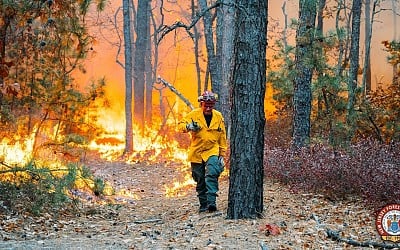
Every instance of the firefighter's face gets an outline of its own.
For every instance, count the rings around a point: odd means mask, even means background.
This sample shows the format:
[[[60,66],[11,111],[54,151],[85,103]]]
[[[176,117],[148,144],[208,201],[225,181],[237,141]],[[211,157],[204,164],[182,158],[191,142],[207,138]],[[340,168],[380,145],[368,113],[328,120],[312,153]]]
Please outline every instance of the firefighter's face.
[[[205,115],[209,115],[211,114],[215,104],[214,102],[202,102],[201,106],[202,105],[203,114],[204,113]]]

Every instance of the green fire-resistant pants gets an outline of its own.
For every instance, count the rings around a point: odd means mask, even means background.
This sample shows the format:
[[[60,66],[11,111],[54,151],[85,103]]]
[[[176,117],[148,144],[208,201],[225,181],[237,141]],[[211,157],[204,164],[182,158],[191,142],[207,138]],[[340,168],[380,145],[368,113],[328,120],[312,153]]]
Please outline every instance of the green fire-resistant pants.
[[[218,156],[211,156],[206,162],[200,163],[191,163],[192,175],[193,179],[197,184],[196,189],[201,207],[206,207],[211,204],[216,205],[216,199],[217,193],[219,189],[218,184],[218,179],[223,170],[223,167],[221,167],[218,160]]]

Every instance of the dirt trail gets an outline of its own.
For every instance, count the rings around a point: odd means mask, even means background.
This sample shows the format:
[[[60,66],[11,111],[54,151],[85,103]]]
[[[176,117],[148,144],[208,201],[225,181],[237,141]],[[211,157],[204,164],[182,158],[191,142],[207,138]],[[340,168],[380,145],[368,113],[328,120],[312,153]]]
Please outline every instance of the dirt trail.
[[[134,195],[111,197],[120,203],[99,205],[97,200],[91,198],[80,208],[79,217],[68,214],[62,214],[56,219],[49,215],[39,218],[33,218],[21,215],[4,215],[0,228],[0,235],[3,240],[0,244],[0,249],[263,249],[300,249],[358,249],[356,248],[327,238],[326,229],[337,230],[342,238],[351,238],[357,241],[381,241],[374,227],[375,220],[372,214],[358,203],[331,202],[320,196],[309,194],[292,194],[283,186],[266,181],[264,193],[265,207],[265,215],[263,219],[253,220],[225,220],[228,191],[228,177],[223,177],[220,182],[220,193],[217,201],[219,211],[215,213],[197,213],[197,199],[194,188],[188,188],[186,196],[169,198],[165,197],[165,185],[171,185],[174,180],[184,178],[179,166],[167,166],[162,163],[155,165],[148,165],[141,163],[130,165],[119,162],[90,161],[86,164],[93,170],[96,176],[102,177],[114,185],[117,191],[121,190]],[[268,225],[279,229],[279,233],[266,230]]]

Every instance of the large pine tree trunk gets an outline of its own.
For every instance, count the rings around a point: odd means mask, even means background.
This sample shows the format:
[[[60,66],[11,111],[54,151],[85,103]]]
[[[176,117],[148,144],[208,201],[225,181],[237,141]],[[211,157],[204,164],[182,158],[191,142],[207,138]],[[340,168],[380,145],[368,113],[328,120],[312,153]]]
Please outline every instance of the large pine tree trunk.
[[[299,7],[299,22],[296,34],[296,42],[295,67],[296,75],[294,81],[294,89],[293,106],[294,110],[293,115],[293,145],[297,148],[306,146],[309,144],[310,136],[310,127],[311,129],[310,121],[312,96],[311,89],[311,83],[314,66],[313,63],[313,47],[315,27],[316,11],[316,5],[315,0],[300,0]]]
[[[232,129],[230,146],[231,151],[230,160],[231,165],[227,216],[231,219],[252,218],[260,217],[263,212],[263,178],[264,132],[265,120],[264,105],[266,81],[266,70],[267,20],[268,0],[239,0],[235,25],[235,46],[232,83]]]

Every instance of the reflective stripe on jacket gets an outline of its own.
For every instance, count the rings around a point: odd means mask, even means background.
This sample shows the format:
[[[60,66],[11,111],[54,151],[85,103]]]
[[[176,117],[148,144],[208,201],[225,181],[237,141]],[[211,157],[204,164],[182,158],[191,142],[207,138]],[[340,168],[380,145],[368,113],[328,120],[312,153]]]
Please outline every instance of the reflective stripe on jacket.
[[[226,150],[227,150],[226,131],[223,117],[221,113],[216,110],[212,110],[212,119],[208,128],[203,112],[202,108],[197,108],[188,113],[178,125],[178,129],[183,132],[189,132],[185,126],[193,121],[192,120],[198,124],[201,128],[200,130],[196,132],[190,131],[191,137],[191,143],[189,148],[188,161],[196,163],[202,163],[202,161],[206,162],[209,157],[213,155],[220,156],[225,156]]]

